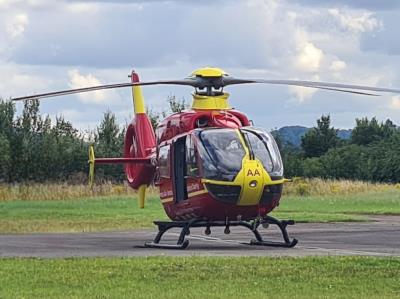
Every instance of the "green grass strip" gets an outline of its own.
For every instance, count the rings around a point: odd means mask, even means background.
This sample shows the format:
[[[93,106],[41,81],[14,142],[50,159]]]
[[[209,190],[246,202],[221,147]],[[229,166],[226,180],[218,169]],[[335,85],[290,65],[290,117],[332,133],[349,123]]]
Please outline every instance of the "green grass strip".
[[[155,197],[151,198],[147,201],[145,209],[139,209],[135,198],[126,196],[114,196],[85,199],[49,201],[8,201],[0,202],[0,233],[60,232],[80,232],[118,230],[127,230],[136,228],[153,227],[153,220],[163,220],[167,219],[159,199]],[[368,221],[366,214],[385,215],[383,214],[400,215],[400,191],[384,191],[359,194],[327,196],[309,196],[305,197],[293,196],[282,197],[280,206],[273,212],[274,216],[283,219],[293,219],[297,222],[327,222],[350,221]]]
[[[172,298],[286,298],[400,298],[400,258],[345,257],[267,258],[254,257],[240,258],[190,257],[149,257],[147,258],[39,259],[0,259],[0,298]]]

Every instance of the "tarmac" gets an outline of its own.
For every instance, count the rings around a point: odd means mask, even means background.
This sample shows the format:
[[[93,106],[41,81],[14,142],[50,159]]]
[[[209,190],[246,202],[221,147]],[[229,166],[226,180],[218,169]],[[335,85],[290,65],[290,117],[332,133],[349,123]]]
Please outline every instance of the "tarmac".
[[[269,256],[277,257],[284,256],[294,257],[305,256],[379,256],[400,257],[400,216],[378,216],[370,218],[371,222],[353,223],[300,223],[293,226],[287,226],[290,236],[299,240],[298,246],[292,248],[268,247],[243,244],[248,243],[253,236],[249,230],[233,227],[229,235],[225,235],[222,228],[213,228],[210,237],[203,234],[204,229],[191,229],[191,234],[186,238],[191,242],[186,250],[144,248],[145,241],[152,241],[157,231],[156,228],[114,232],[84,233],[53,233],[0,235],[0,257],[26,257],[49,258],[84,257],[121,257],[144,256]],[[267,229],[259,228],[266,240],[281,241],[281,236],[279,232],[271,227]],[[178,231],[166,233],[166,240],[173,243],[178,238]]]

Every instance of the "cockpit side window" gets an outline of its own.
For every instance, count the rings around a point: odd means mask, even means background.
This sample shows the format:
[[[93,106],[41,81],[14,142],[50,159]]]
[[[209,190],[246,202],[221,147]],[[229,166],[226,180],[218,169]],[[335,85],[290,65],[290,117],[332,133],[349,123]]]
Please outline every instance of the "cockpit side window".
[[[192,135],[188,135],[186,139],[186,166],[187,168],[186,175],[192,177],[197,177],[200,175],[199,170],[197,158],[197,151],[195,145],[195,141]]]
[[[263,165],[265,169],[269,172],[273,171],[273,163],[268,149],[261,136],[259,136],[253,133],[253,132],[248,131],[245,133],[248,140],[250,149],[254,155],[255,158],[259,160]]]
[[[250,143],[249,147],[252,147],[255,157],[262,162],[264,167],[271,175],[276,176],[283,176],[283,167],[282,160],[280,155],[278,146],[270,133],[262,129],[258,128],[250,127],[245,128],[240,130],[246,135],[247,135]]]
[[[169,144],[167,145],[161,146],[159,150],[159,158],[158,156],[159,163],[158,170],[159,168],[159,173],[160,177],[169,178],[170,178],[170,160],[169,156],[170,152],[170,146]]]

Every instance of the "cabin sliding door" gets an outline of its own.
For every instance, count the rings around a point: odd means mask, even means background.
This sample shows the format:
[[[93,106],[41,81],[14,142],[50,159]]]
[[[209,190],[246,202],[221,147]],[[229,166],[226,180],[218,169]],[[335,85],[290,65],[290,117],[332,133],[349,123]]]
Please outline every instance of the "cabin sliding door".
[[[185,150],[186,136],[176,140],[173,145],[173,168],[174,190],[174,196],[176,202],[180,202],[187,199],[186,174],[186,159]]]

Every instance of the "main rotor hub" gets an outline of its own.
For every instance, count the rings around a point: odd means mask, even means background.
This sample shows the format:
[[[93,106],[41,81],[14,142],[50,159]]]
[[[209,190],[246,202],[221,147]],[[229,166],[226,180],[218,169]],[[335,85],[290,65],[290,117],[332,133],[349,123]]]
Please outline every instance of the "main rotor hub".
[[[189,78],[190,78],[196,81],[195,87],[196,89],[195,94],[199,95],[212,97],[215,96],[223,96],[224,78],[230,76],[223,70],[218,68],[210,67],[206,67],[202,68],[193,71]]]
[[[207,78],[212,77],[216,78],[226,76],[228,76],[228,74],[223,70],[219,68],[211,67],[207,67],[203,68],[200,68],[193,71],[190,77],[200,77]]]

